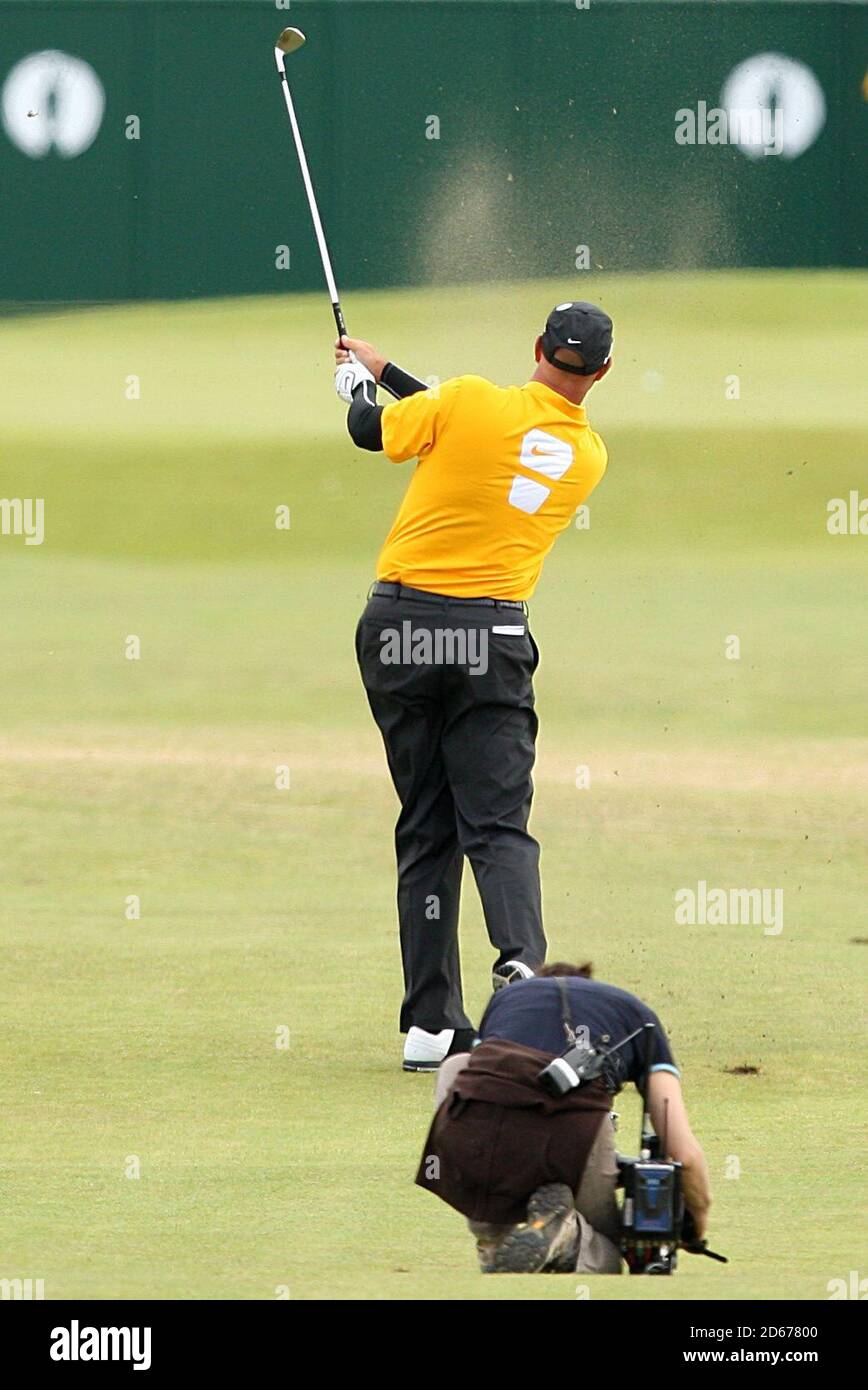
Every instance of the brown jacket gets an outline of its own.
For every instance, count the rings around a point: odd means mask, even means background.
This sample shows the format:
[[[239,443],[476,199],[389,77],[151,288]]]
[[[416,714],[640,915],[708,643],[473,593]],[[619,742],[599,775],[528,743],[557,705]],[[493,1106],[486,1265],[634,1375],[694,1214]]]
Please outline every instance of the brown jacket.
[[[563,1181],[575,1192],[601,1124],[610,1107],[610,1096],[599,1079],[556,1100],[543,1090],[536,1077],[554,1055],[501,1039],[491,1039],[478,1046],[436,1113],[428,1135],[415,1181],[474,1221],[504,1224],[525,1220],[527,1200],[540,1184]]]

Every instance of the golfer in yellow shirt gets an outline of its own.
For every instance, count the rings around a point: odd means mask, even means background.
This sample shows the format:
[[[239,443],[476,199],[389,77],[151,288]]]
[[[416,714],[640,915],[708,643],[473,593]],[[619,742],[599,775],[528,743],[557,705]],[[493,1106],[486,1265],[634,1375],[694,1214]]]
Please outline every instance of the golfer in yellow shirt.
[[[527,385],[501,388],[478,376],[460,376],[430,389],[362,341],[344,338],[336,345],[336,390],[349,405],[348,430],[358,447],[382,452],[395,463],[418,459],[409,487],[379,556],[376,579],[358,627],[355,646],[368,700],[384,740],[389,767],[402,806],[396,829],[399,919],[405,986],[400,1025],[405,1034],[404,1069],[434,1071],[448,1054],[467,1049],[475,1032],[463,1008],[458,945],[459,896],[464,858],[468,858],[480,893],[488,933],[495,951],[494,986],[531,974],[545,959],[537,843],[528,832],[536,733],[533,680],[539,654],[528,627],[526,601],[534,591],[547,553],[606,471],[607,450],[587,420],[584,398],[611,366],[612,322],[600,308],[582,301],[557,305],[535,343],[536,370]],[[397,399],[383,406],[376,401],[378,384]]]

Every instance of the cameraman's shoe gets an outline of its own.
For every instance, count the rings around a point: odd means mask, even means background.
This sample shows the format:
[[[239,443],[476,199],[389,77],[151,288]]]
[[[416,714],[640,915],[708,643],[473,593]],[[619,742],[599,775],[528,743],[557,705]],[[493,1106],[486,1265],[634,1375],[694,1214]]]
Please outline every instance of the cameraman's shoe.
[[[564,1273],[575,1271],[580,1245],[580,1231],[572,1192],[566,1184],[553,1183],[538,1188],[528,1202],[527,1220],[517,1225],[489,1252],[482,1272],[497,1273],[534,1273],[541,1272]]]
[[[413,1072],[435,1072],[447,1056],[470,1050],[476,1037],[474,1029],[445,1029],[438,1032],[431,1032],[413,1025],[408,1031],[403,1054],[403,1070]]]
[[[492,975],[492,987],[495,992],[509,984],[522,980],[533,978],[535,972],[529,966],[522,962],[514,960],[510,960],[494,968]]]

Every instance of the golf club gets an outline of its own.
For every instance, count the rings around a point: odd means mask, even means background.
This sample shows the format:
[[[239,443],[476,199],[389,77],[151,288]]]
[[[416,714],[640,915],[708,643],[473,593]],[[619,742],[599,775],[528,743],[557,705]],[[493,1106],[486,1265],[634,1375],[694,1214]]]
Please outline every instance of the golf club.
[[[283,30],[276,42],[274,51],[303,179],[339,338],[346,334],[346,326],[341,308],[330,257],[291,94],[285,70],[285,56],[295,51],[305,43],[305,35],[296,28],[288,27]]]

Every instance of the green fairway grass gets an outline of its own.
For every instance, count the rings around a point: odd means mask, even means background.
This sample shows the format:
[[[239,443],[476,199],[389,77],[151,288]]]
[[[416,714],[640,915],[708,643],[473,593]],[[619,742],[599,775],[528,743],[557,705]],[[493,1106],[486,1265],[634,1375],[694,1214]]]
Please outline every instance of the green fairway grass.
[[[346,304],[350,327],[423,376],[477,371],[503,383],[530,375],[532,342],[553,302],[584,293],[615,317],[615,370],[590,396],[589,415],[610,446],[610,470],[590,501],[590,529],[569,529],[548,560],[530,617],[543,656],[537,682],[541,729],[535,810],[551,956],[594,960],[599,977],[642,993],[667,1024],[714,1185],[711,1243],[732,1257],[727,1267],[684,1256],[674,1279],[481,1277],[461,1218],[412,1184],[431,1109],[432,1079],[400,1072],[400,978],[392,854],[395,800],[355,667],[352,638],[377,554],[411,470],[354,451],[331,387],[329,309],[323,295],[111,308],[0,319],[0,497],[45,498],[45,544],[0,534],[3,603],[0,699],[0,1112],[0,1279],[44,1278],[46,1298],[642,1299],[826,1299],[829,1280],[868,1270],[856,1179],[864,1147],[859,1071],[868,951],[864,904],[866,812],[865,648],[867,536],[829,536],[828,499],[868,493],[860,396],[868,279],[852,274],[741,273],[356,294]],[[674,893],[697,885],[784,890],[784,927],[676,925]],[[468,871],[462,925],[465,992],[474,1018],[484,1008],[492,956]],[[637,1100],[622,1095],[620,1146],[635,1151]],[[291,508],[289,531],[273,524],[279,506]],[[124,916],[130,895],[141,898],[140,919]],[[140,638],[140,659],[125,658],[128,637]]]

